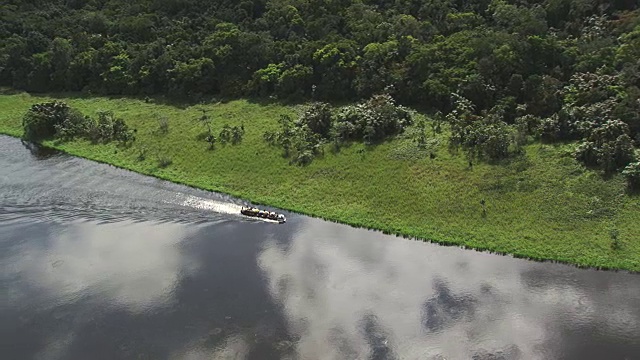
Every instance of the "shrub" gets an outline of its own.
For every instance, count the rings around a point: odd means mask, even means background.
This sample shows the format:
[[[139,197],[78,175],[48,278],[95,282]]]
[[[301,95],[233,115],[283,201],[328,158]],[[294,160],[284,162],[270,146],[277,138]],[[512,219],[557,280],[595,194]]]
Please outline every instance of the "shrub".
[[[368,143],[380,141],[386,138],[403,132],[406,127],[412,124],[412,117],[410,112],[402,106],[397,106],[391,96],[387,94],[375,95],[362,105],[364,114],[364,118],[360,125],[363,130],[363,140]]]
[[[446,117],[451,126],[450,145],[455,148],[460,147],[466,150],[467,154],[471,159],[475,157],[485,157],[494,160],[505,158],[509,155],[509,147],[513,138],[511,127],[502,121],[503,113],[499,107],[494,109],[495,112],[491,112],[483,116],[476,115],[474,106],[469,100],[456,94],[454,95],[456,106],[454,110]]]
[[[478,141],[479,147],[482,154],[494,160],[506,158],[509,154],[509,148],[511,137],[511,132],[508,126],[502,122],[497,122],[497,123],[485,125],[479,129],[481,138]]]
[[[300,122],[294,123],[290,116],[282,115],[279,121],[281,130],[276,132],[266,132],[263,139],[273,146],[278,146],[283,149],[285,157],[290,157],[290,164],[306,165],[310,163],[314,157],[322,153],[322,149],[323,141],[320,135],[313,132],[307,125]]]
[[[574,109],[569,109],[563,108],[562,110],[554,114],[550,117],[542,120],[538,131],[542,139],[548,141],[575,140],[579,138],[580,131],[576,128],[577,126],[575,120],[575,113]]]
[[[540,130],[542,119],[536,116],[530,114],[515,118],[515,123],[518,129],[523,135],[527,135],[536,138],[540,136]]]
[[[235,145],[240,143],[241,142],[245,132],[244,128],[244,124],[239,127],[237,126],[233,126],[231,130],[231,143]]]
[[[280,131],[264,133],[263,137],[269,144],[283,147],[285,157],[292,157],[292,163],[304,165],[310,163],[313,157],[323,153],[323,144],[328,140],[333,140],[334,149],[339,149],[342,143],[350,139],[356,140],[362,140],[370,144],[400,133],[408,126],[412,124],[412,115],[406,108],[396,105],[392,97],[388,95],[377,95],[370,98],[367,102],[354,106],[346,106],[334,112],[327,103],[315,103],[306,109],[295,123],[289,116],[281,116],[280,121]],[[238,129],[239,135],[244,132]]]
[[[627,181],[628,186],[630,189],[635,191],[640,190],[640,162],[635,162],[630,164],[626,166],[622,173],[625,177]]]
[[[372,96],[369,100],[364,103],[353,106],[346,106],[338,110],[334,117],[333,128],[333,136],[343,140],[351,139],[356,140],[362,140],[369,144],[375,143],[383,140],[389,137],[402,133],[407,127],[413,123],[413,118],[411,113],[405,107],[396,105],[392,97],[387,94]]]
[[[611,246],[613,250],[620,250],[621,248],[621,243],[619,237],[619,231],[616,229],[611,229],[609,232],[611,240]]]
[[[221,143],[225,143],[230,142],[234,145],[238,144],[241,142],[244,135],[244,127],[243,125],[239,127],[235,126],[232,127],[227,124],[225,124],[221,130],[218,138]]]
[[[609,120],[600,126],[593,128],[585,141],[578,146],[574,153],[575,158],[587,166],[599,167],[606,172],[611,172],[626,166],[631,162],[635,160],[635,152],[632,139],[628,135],[629,129],[627,124],[617,120]]]
[[[139,149],[137,157],[138,162],[139,161],[143,161],[146,159],[147,155],[147,149],[148,148],[144,147],[140,149]]]
[[[205,141],[209,144],[209,149],[211,150],[215,149],[215,144],[217,140],[215,136],[212,134],[210,134],[205,137]]]
[[[122,119],[115,117],[114,113],[110,111],[102,111],[98,113],[98,118],[94,120],[94,119],[87,118],[86,134],[85,135],[88,139],[95,143],[101,142],[106,143],[112,141],[118,141],[126,143],[134,139],[133,133]]]
[[[364,129],[362,128],[364,115],[363,110],[361,106],[344,106],[337,111],[334,117],[333,132],[332,136],[334,140],[345,141],[351,139],[362,139],[363,131]]]
[[[87,131],[87,124],[92,120],[78,111],[74,109],[69,109],[68,116],[59,124],[55,125],[56,132],[56,136],[60,138],[65,140],[69,140],[77,137],[81,137],[85,135]]]
[[[227,124],[225,124],[221,130],[218,137],[221,143],[223,143],[223,144],[228,142],[231,140],[232,134],[231,127]]]
[[[158,167],[163,168],[165,168],[171,165],[172,163],[172,159],[169,157],[165,155],[161,155],[158,159]]]
[[[52,138],[56,135],[56,127],[63,123],[68,118],[70,108],[63,102],[54,101],[46,103],[36,104],[33,105],[23,118],[23,125],[24,133],[23,137],[27,140],[35,141],[39,141]]]
[[[158,118],[158,130],[160,134],[167,134],[169,131],[169,121],[167,116],[166,116],[163,115]]]
[[[94,142],[102,142],[119,141],[125,143],[135,140],[133,133],[122,119],[116,118],[112,111],[98,112],[98,119],[93,119],[68,106],[64,102],[52,102],[33,105],[23,118],[24,138],[33,141],[39,141],[52,138],[68,140],[78,137],[86,138]]]
[[[332,112],[331,107],[328,103],[315,102],[305,109],[298,121],[298,125],[301,126],[305,125],[314,133],[319,135],[324,138],[328,138],[332,123]]]

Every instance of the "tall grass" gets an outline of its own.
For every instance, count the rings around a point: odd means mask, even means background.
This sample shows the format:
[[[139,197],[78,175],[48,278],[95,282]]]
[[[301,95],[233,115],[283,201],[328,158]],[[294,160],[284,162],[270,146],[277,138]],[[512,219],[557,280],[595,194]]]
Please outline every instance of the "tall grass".
[[[82,98],[68,96],[60,99],[90,116],[101,110],[111,110],[137,130],[137,140],[131,148],[117,149],[115,144],[97,145],[79,141],[50,145],[69,153],[200,188],[224,192],[253,201],[345,223],[452,245],[457,245],[540,260],[546,259],[599,268],[613,268],[640,271],[640,198],[626,195],[624,180],[618,176],[606,180],[596,173],[586,170],[567,155],[572,145],[527,145],[523,156],[496,164],[478,163],[470,167],[463,154],[450,153],[445,134],[431,135],[429,151],[412,151],[417,146],[408,135],[373,147],[356,144],[341,148],[339,152],[329,151],[306,167],[290,166],[279,149],[271,147],[263,140],[263,132],[277,130],[277,119],[284,114],[295,115],[295,108],[278,105],[261,105],[245,100],[180,108],[132,99]],[[36,96],[23,94],[0,95],[0,132],[15,136],[21,136],[21,118],[31,104],[51,100],[50,96]],[[213,119],[212,132],[218,134],[224,125],[246,127],[243,141],[237,145],[217,144],[213,151],[200,135],[206,130],[197,120],[203,107]],[[171,131],[164,133],[158,131],[158,115],[171,119]],[[616,228],[616,246],[612,246],[611,228]],[[170,159],[169,164],[158,159]]]

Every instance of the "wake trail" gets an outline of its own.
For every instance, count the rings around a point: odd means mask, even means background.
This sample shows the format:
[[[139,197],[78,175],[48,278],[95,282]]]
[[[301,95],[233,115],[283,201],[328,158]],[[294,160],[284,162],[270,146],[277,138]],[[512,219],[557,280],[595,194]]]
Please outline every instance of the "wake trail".
[[[241,214],[241,209],[250,205],[245,204],[239,204],[228,201],[209,199],[191,195],[185,195],[186,197],[181,201],[181,205],[187,207],[195,209],[209,211],[221,214],[233,216],[244,220],[255,221],[259,221],[278,224],[278,221],[269,219],[248,217]]]

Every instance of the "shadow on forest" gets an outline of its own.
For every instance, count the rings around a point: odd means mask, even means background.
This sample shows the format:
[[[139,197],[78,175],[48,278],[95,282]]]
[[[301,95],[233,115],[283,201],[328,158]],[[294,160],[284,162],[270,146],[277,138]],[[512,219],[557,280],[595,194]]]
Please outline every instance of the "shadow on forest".
[[[111,100],[137,100],[143,102],[152,104],[172,106],[183,110],[189,107],[201,104],[217,103],[222,101],[220,99],[213,97],[195,100],[196,99],[182,99],[174,98],[162,95],[145,96],[139,95],[109,95],[97,93],[79,92],[56,92],[52,93],[28,93],[35,98],[42,97],[52,98],[61,100],[65,99],[80,100],[86,100],[100,98]]]
[[[14,95],[22,93],[26,93],[35,98],[72,99],[85,100],[97,98],[102,98],[112,100],[136,100],[147,103],[161,105],[172,106],[183,110],[193,106],[220,103],[224,104],[236,100],[245,100],[250,103],[262,106],[278,105],[295,107],[318,101],[327,103],[334,107],[339,107],[360,102],[364,99],[335,100],[315,99],[308,98],[306,99],[297,98],[291,99],[284,99],[272,97],[243,96],[196,95],[188,97],[187,96],[179,97],[159,94],[145,95],[123,94],[108,94],[78,91],[74,92],[50,92],[40,93],[6,87],[0,88],[0,95]]]
[[[12,88],[4,87],[0,87],[0,95],[16,95],[21,93],[24,91],[17,90]]]
[[[311,101],[302,99],[298,100],[286,100],[266,97],[244,96],[228,97],[212,95],[196,95],[188,97],[179,97],[159,94],[149,95],[136,95],[118,94],[118,95],[87,92],[58,92],[36,93],[8,88],[4,88],[0,90],[0,95],[13,95],[25,92],[36,98],[41,98],[45,97],[57,99],[78,99],[85,100],[95,98],[103,98],[111,100],[117,100],[121,99],[134,100],[152,104],[172,106],[183,110],[198,105],[222,103],[223,104],[237,100],[246,100],[250,103],[265,106],[273,105],[292,106],[302,105]],[[338,104],[331,104],[337,107]]]

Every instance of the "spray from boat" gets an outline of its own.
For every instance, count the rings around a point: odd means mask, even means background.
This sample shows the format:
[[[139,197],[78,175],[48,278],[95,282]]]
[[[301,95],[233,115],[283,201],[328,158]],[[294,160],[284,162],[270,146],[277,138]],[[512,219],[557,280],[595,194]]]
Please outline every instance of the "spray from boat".
[[[272,223],[283,223],[287,221],[283,214],[278,214],[274,212],[259,209],[226,201],[208,199],[190,195],[180,201],[182,206],[224,214],[241,216]]]

